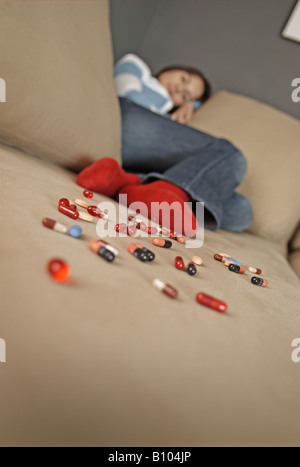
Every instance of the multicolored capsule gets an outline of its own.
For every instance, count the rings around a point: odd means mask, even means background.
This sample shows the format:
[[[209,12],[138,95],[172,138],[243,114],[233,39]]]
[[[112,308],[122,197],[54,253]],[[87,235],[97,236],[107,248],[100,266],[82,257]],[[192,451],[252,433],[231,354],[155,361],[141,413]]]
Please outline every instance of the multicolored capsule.
[[[161,291],[169,297],[173,299],[177,297],[178,293],[178,292],[175,288],[170,285],[165,283],[159,279],[155,279],[153,282],[154,287]]]
[[[260,278],[260,277],[253,276],[251,279],[251,283],[255,285],[263,287],[267,287],[269,283],[268,280]]]
[[[152,241],[153,245],[164,248],[171,248],[172,246],[172,242],[170,240],[166,240],[161,238],[154,238]]]

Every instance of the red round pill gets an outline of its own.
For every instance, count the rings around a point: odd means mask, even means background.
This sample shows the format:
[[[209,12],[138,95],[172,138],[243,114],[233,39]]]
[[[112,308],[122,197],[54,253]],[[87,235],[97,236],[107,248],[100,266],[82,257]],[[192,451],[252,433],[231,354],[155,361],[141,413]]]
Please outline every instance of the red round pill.
[[[85,197],[90,199],[94,197],[92,196],[94,196],[92,192],[88,190],[84,190],[83,193],[83,194]]]
[[[69,277],[71,273],[71,269],[70,267],[64,260],[60,259],[54,259],[49,261],[48,266],[48,270],[52,278],[57,282],[65,282]]]
[[[59,201],[59,205],[69,206],[70,204],[69,200],[66,198],[61,198]]]

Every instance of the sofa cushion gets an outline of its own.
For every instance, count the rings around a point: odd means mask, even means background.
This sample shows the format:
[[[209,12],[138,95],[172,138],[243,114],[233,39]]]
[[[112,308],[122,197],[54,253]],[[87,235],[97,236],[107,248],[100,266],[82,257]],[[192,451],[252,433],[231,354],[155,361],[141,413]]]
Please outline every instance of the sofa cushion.
[[[0,140],[13,146],[19,147],[29,152],[50,158],[60,164],[79,168],[103,156],[110,156],[118,159],[120,155],[120,120],[119,109],[113,81],[113,62],[109,20],[109,9],[107,0],[93,1],[22,1],[0,1],[0,74],[6,83],[6,103],[0,103]]]
[[[80,198],[83,190],[75,184],[75,176],[61,168],[13,150],[0,148],[1,222],[0,237],[1,261],[0,337],[7,343],[7,362],[1,366],[0,445],[45,446],[53,445],[82,446],[155,446],[299,444],[300,422],[299,388],[300,384],[300,364],[291,362],[292,341],[300,335],[300,293],[299,282],[276,243],[247,233],[205,232],[204,247],[190,251],[175,241],[171,249],[155,248],[155,262],[143,264],[125,250],[132,238],[114,238],[107,240],[121,252],[111,265],[89,250],[88,242],[96,237],[96,224],[72,220],[57,211],[59,197]],[[263,277],[271,282],[267,289],[250,284],[251,273],[233,274],[221,263],[212,259],[215,252],[227,252],[247,265],[263,268]],[[72,267],[71,282],[64,284],[54,283],[47,271],[47,262],[54,257],[64,258]],[[41,222],[43,217],[50,217],[66,225],[80,224],[83,229],[82,239],[75,239],[45,228]],[[229,303],[227,314],[220,314],[195,302],[196,293],[203,291]],[[203,262],[194,278],[174,267],[174,259],[178,254],[186,261],[194,255],[202,256]],[[179,289],[178,299],[172,300],[154,288],[152,282],[157,277]],[[151,237],[141,241],[152,251]],[[108,199],[95,194],[93,204]]]
[[[252,203],[254,214],[253,223],[248,230],[263,237],[286,243],[294,232],[300,218],[299,147],[300,121],[267,105],[252,99],[225,91],[221,91],[216,94],[203,105],[196,113],[192,122],[192,126],[207,133],[230,140],[234,144],[244,153],[248,163],[248,171],[244,180],[237,191],[247,197]]]

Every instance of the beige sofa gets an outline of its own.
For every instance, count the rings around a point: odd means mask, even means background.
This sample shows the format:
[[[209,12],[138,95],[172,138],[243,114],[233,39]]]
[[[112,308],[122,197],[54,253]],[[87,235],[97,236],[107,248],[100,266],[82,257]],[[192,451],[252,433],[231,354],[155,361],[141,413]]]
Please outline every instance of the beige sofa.
[[[88,249],[88,240],[96,238],[96,224],[81,222],[84,238],[76,239],[43,228],[42,217],[50,217],[69,226],[75,222],[56,211],[59,197],[82,198],[82,190],[75,182],[75,174],[65,167],[80,167],[103,156],[120,158],[120,114],[112,78],[113,59],[109,26],[109,6],[106,1],[0,2],[0,74],[6,83],[6,102],[0,102],[1,220],[1,292],[0,337],[6,342],[6,363],[0,363],[0,446],[109,446],[300,445],[300,363],[292,361],[292,341],[300,336],[300,283],[295,271],[299,268],[300,242],[296,231],[300,216],[299,151],[299,121],[252,99],[223,91],[217,94],[197,112],[192,125],[217,136],[228,138],[244,152],[249,164],[248,175],[239,190],[252,200],[255,220],[247,233],[206,232],[203,248],[189,250],[175,241],[171,250],[156,249],[156,262],[143,265],[127,252],[128,238],[115,238],[110,241],[121,253],[113,264],[108,264]],[[266,289],[250,283],[251,274],[235,275],[213,259],[213,253],[226,251],[247,266],[261,267],[270,284]],[[66,258],[72,268],[72,280],[67,284],[53,283],[45,267],[52,257]],[[197,253],[204,262],[194,278],[174,268],[174,257],[179,254],[186,260]],[[201,290],[228,303],[228,312],[222,315],[195,302],[195,294]],[[159,277],[179,290],[179,298],[173,301],[153,288],[152,280]],[[287,245],[292,237],[292,266],[288,262]],[[105,200],[103,196],[95,195],[95,202]],[[142,241],[151,247],[151,238]]]

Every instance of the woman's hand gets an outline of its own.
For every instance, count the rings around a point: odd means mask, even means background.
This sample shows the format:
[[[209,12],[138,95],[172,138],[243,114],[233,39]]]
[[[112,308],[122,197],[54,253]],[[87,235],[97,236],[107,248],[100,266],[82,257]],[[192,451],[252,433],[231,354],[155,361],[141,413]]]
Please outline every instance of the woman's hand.
[[[171,114],[170,118],[173,120],[183,124],[187,124],[191,121],[194,111],[193,103],[191,102],[187,102],[183,104],[178,108],[178,109]]]

